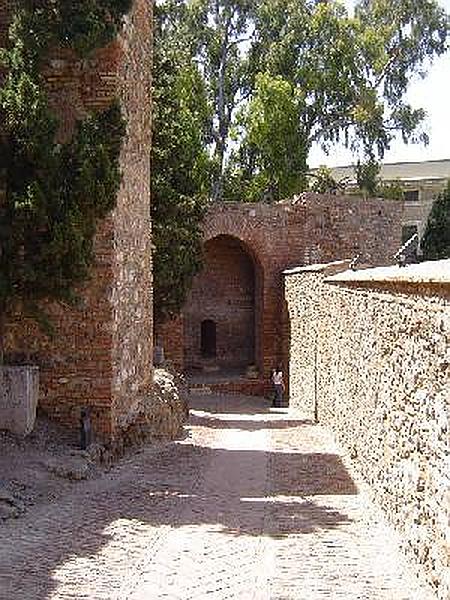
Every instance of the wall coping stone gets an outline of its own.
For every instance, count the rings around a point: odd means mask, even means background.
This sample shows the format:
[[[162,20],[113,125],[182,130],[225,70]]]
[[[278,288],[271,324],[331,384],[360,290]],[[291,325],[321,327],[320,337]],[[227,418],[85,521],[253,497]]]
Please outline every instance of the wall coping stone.
[[[297,267],[283,271],[283,275],[287,276],[292,275],[303,273],[314,273],[326,271],[333,268],[342,266],[343,267],[348,267],[352,259],[347,259],[345,260],[341,260],[328,263],[316,264],[310,265],[306,265]]]
[[[450,259],[436,261],[430,261],[422,263],[409,265],[402,267],[397,266],[379,267],[355,271],[351,270],[347,270],[341,273],[331,276],[326,279],[326,283],[355,283],[362,282],[395,283],[424,284],[432,285],[434,284],[443,285],[441,284],[450,285]]]
[[[209,210],[209,214],[227,213],[234,214],[243,212],[253,216],[263,217],[267,216],[299,211],[306,207],[336,208],[342,210],[348,209],[352,212],[362,206],[362,205],[373,210],[383,208],[387,210],[401,206],[403,206],[404,202],[397,200],[390,200],[376,197],[364,199],[360,196],[341,194],[323,194],[307,191],[273,203],[263,202],[223,201],[219,203],[213,203]]]

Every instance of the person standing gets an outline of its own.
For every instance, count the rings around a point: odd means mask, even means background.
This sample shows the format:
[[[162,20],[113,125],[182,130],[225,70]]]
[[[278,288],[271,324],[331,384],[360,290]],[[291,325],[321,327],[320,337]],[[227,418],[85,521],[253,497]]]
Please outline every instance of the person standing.
[[[282,406],[283,394],[285,389],[282,370],[279,365],[273,372],[272,377],[272,381],[274,388],[274,393],[275,391],[273,406],[278,408]]]

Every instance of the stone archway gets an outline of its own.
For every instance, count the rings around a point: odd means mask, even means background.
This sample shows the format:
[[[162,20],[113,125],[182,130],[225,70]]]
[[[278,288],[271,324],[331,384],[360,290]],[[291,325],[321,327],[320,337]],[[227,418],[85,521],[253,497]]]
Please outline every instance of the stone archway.
[[[188,370],[202,370],[245,371],[249,365],[259,364],[259,348],[260,288],[260,269],[249,248],[238,238],[228,235],[218,235],[204,243],[204,266],[202,272],[196,277],[185,308],[184,318],[185,359]]]

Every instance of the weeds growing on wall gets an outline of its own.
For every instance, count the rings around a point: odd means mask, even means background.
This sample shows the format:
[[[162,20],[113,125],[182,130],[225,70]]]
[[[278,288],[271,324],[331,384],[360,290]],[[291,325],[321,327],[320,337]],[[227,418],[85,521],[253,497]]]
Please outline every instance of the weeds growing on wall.
[[[57,142],[58,121],[50,107],[41,72],[42,65],[50,48],[57,46],[69,47],[84,57],[112,40],[118,32],[124,13],[130,8],[131,0],[82,0],[77,2],[45,0],[20,0],[16,5],[10,28],[7,48],[1,49],[0,60],[6,74],[0,92],[0,167],[2,178],[0,187],[5,191],[0,203],[0,360],[2,356],[4,325],[9,313],[15,311],[34,317],[44,324],[45,319],[39,308],[41,300],[74,301],[74,288],[87,278],[93,257],[93,241],[98,221],[114,208],[121,178],[119,159],[125,125],[118,102],[114,102],[107,110],[79,121],[71,141],[62,145]]]

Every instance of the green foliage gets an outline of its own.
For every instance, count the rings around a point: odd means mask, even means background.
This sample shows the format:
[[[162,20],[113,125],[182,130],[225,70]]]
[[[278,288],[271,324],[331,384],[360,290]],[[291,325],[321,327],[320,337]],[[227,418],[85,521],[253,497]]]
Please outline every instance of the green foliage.
[[[437,260],[450,258],[450,181],[445,191],[440,194],[435,201],[429,216],[424,236],[421,243],[421,247],[423,254],[424,260]]]
[[[313,180],[311,187],[311,191],[321,194],[334,194],[345,189],[345,185],[343,185],[334,178],[332,174],[332,170],[328,167],[324,165],[322,165],[312,174],[310,176]]]
[[[78,123],[73,139],[65,145],[57,144],[56,137],[58,123],[50,108],[40,72],[41,62],[52,44],[66,43],[75,49],[90,50],[112,36],[118,23],[120,8],[128,7],[129,2],[82,2],[85,10],[103,5],[103,14],[108,22],[106,35],[103,26],[95,26],[90,19],[73,21],[61,39],[61,20],[72,3],[23,0],[15,13],[9,32],[9,47],[2,50],[0,58],[6,69],[6,76],[0,92],[0,118],[2,133],[0,146],[1,168],[4,174],[5,199],[0,206],[0,316],[2,320],[12,308],[46,321],[38,304],[43,300],[73,301],[75,287],[87,278],[92,260],[92,245],[97,223],[113,208],[120,183],[119,157],[125,126],[117,102],[102,114],[92,115]],[[89,44],[82,42],[81,31],[89,37]]]
[[[388,183],[380,183],[377,189],[376,196],[382,198],[401,201],[404,199],[404,189],[400,181],[395,181]]]
[[[385,0],[358,2],[355,18],[350,18],[341,4],[333,1],[317,3],[294,0],[262,0],[258,16],[258,34],[254,52],[271,73],[280,74],[294,85],[300,85],[305,93],[305,110],[303,114],[310,142],[319,142],[326,148],[339,141],[368,157],[377,155],[382,157],[396,133],[400,130],[405,140],[426,140],[418,128],[425,112],[412,109],[403,99],[412,76],[418,72],[429,59],[445,52],[449,18],[434,0],[400,0],[394,4]]]
[[[286,164],[296,160],[294,179],[298,178],[298,192],[305,181],[299,174],[312,144],[319,143],[326,151],[341,141],[366,163],[368,159],[381,159],[396,135],[400,134],[405,141],[427,143],[427,137],[421,127],[426,111],[411,107],[404,98],[412,77],[422,73],[431,60],[446,51],[449,21],[446,12],[433,0],[359,0],[354,17],[350,17],[342,3],[335,0],[320,2],[307,0],[166,0],[163,4],[187,36],[194,59],[200,65],[209,103],[213,111],[211,153],[214,159],[215,170],[211,196],[216,199],[237,197],[254,200],[286,180]],[[273,148],[268,148],[268,118],[271,110],[268,95],[278,94],[283,103],[288,97],[285,85],[296,95],[297,123],[290,133],[288,142],[280,144],[279,136],[273,136]],[[274,117],[282,129],[292,116],[275,112]],[[300,156],[293,158],[289,152],[300,149]],[[275,199],[279,195],[271,192],[267,195]],[[261,88],[263,80],[266,89],[264,95]]]
[[[82,55],[86,55],[110,43],[118,34],[123,21],[123,17],[130,9],[132,5],[132,0],[65,0],[15,0],[16,16],[21,15],[23,26],[20,36],[27,51],[41,54],[51,45],[57,45],[70,48]]]
[[[105,46],[115,38],[119,32],[124,16],[131,8],[132,0],[76,0],[58,0],[55,17],[57,32],[57,37],[60,43],[75,49],[81,54],[86,55],[98,48]],[[47,0],[48,4],[53,4],[52,0]]]
[[[366,162],[358,162],[356,166],[356,178],[358,186],[357,194],[362,194],[363,198],[374,197],[402,201],[404,197],[404,189],[400,181],[389,182],[383,182],[380,177],[381,163],[373,158],[369,158]]]
[[[380,182],[379,175],[381,168],[381,166],[379,162],[372,158],[365,162],[358,161],[355,171],[356,171],[356,178],[358,187],[365,197],[376,197]]]
[[[191,37],[173,24],[174,11],[183,11],[183,5],[173,1],[170,12],[163,7],[155,7],[155,35],[153,89],[154,112],[153,119],[154,133],[152,147],[152,222],[154,247],[154,297],[155,315],[159,322],[176,314],[182,306],[193,277],[201,267],[201,223],[205,213],[207,191],[210,184],[211,162],[206,150],[211,128],[211,115],[203,79],[197,66],[192,60]]]
[[[209,101],[214,108],[211,131],[212,135],[212,150],[214,169],[211,195],[214,200],[223,199],[224,183],[224,176],[230,144],[230,135],[236,108],[249,87],[252,70],[252,66],[245,54],[245,48],[249,41],[249,27],[255,7],[254,0],[196,0],[187,3],[187,22],[195,39],[196,58],[201,65],[205,80]]]
[[[259,73],[256,78],[255,91],[249,103],[240,115],[239,124],[242,130],[242,143],[239,158],[236,162],[242,166],[244,156],[248,157],[247,167],[248,181],[243,193],[243,199],[250,201],[266,200],[272,201],[287,197],[305,186],[307,140],[301,129],[301,115],[304,108],[304,96],[300,89],[294,89],[292,85],[280,76],[273,77],[266,73]]]
[[[71,142],[62,147],[55,144],[51,132],[40,152],[31,157],[20,146],[13,149],[6,170],[6,198],[0,209],[0,306],[3,312],[15,305],[30,314],[35,313],[39,300],[50,299],[70,302],[73,298],[73,288],[87,278],[92,260],[92,242],[98,220],[106,216],[114,206],[120,182],[119,155],[124,126],[118,104],[101,114],[91,117],[80,123]]]

